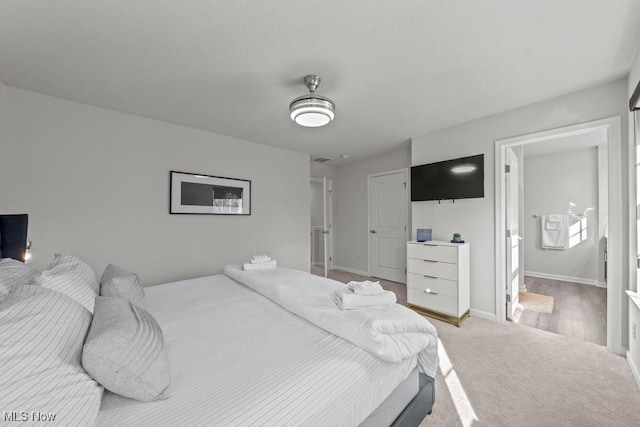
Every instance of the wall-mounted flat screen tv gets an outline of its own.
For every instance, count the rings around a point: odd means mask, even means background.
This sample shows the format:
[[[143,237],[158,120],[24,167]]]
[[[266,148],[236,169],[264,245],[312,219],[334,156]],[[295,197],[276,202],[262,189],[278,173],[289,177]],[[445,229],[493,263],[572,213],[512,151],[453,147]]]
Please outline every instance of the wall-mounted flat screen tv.
[[[484,198],[484,154],[472,156],[416,166],[411,167],[411,201],[420,201],[473,198]]]

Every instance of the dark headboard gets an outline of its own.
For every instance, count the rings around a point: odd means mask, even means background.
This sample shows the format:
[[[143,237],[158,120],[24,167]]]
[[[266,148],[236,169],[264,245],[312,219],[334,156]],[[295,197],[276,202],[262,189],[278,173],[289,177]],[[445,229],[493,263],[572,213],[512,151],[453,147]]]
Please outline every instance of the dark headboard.
[[[0,258],[12,258],[24,262],[26,249],[28,224],[28,214],[17,214],[15,215],[0,215]]]

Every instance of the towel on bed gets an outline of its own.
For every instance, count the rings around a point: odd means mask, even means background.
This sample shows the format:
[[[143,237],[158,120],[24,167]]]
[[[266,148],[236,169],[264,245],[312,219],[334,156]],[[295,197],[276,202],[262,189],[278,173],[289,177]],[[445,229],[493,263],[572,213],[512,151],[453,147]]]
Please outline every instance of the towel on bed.
[[[397,363],[408,358],[417,356],[417,360],[420,371],[434,378],[438,365],[438,344],[437,331],[429,321],[412,310],[398,304],[391,304],[377,309],[340,310],[331,297],[334,291],[347,289],[345,285],[339,282],[297,270],[282,268],[261,272],[243,271],[241,266],[227,266],[223,267],[223,273],[273,301],[292,313],[335,335],[344,339],[385,361]]]
[[[261,263],[268,262],[272,260],[272,258],[266,255],[254,255],[250,261],[250,263],[255,264]]]
[[[366,280],[362,282],[353,281],[347,282],[347,287],[352,290],[354,294],[359,295],[378,295],[384,293],[385,291],[381,286],[379,282],[375,282]]]
[[[338,290],[333,292],[332,297],[337,306],[342,310],[383,307],[392,304],[396,304],[396,294],[390,291],[383,291],[382,293],[375,295],[358,295],[348,289]]]
[[[277,266],[277,261],[275,260],[271,260],[269,261],[257,263],[244,263],[242,268],[246,271],[259,271],[272,270],[276,268]]]

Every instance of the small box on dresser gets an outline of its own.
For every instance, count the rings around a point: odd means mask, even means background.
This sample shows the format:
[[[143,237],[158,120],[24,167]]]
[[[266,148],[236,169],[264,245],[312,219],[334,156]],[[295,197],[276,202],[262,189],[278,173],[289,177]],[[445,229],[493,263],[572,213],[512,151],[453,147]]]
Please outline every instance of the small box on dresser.
[[[407,305],[420,313],[453,323],[459,327],[463,318],[469,315],[470,305],[470,247],[468,243],[459,244],[440,241],[431,241],[425,242],[409,241],[407,245]]]

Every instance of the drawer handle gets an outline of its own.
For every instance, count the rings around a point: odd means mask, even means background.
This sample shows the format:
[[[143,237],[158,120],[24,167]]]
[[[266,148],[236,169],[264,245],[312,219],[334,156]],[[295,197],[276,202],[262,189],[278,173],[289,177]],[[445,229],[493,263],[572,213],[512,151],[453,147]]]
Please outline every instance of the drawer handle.
[[[434,260],[430,260],[426,259],[423,261],[432,263],[436,263],[439,261]]]
[[[425,246],[436,247],[439,245],[435,244],[424,243],[423,245]]]
[[[425,289],[425,291],[423,292],[434,295],[438,295],[438,293],[436,292],[434,292],[429,289]]]
[[[423,275],[423,277],[433,279],[438,279],[438,277],[434,276],[427,275]]]

